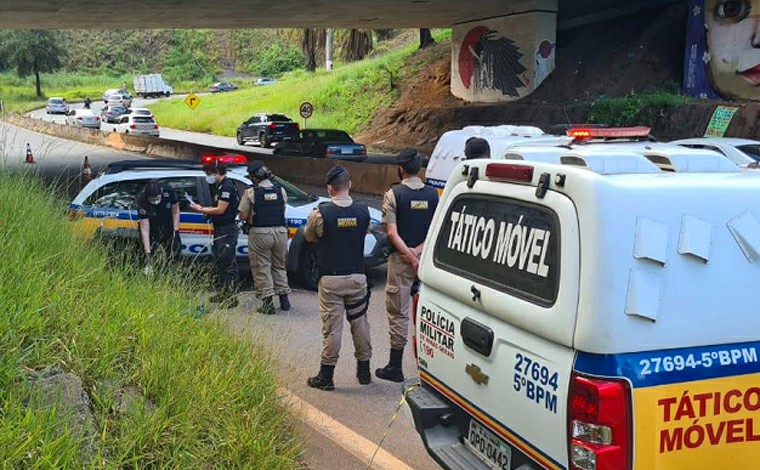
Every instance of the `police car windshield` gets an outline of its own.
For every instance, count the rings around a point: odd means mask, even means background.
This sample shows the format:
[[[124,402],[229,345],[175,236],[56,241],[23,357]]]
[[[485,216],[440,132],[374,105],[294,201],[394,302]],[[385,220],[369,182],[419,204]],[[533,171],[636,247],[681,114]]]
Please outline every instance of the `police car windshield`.
[[[290,183],[276,176],[272,179],[286,190],[288,204],[296,206],[308,204],[318,199],[316,196],[307,193]]]

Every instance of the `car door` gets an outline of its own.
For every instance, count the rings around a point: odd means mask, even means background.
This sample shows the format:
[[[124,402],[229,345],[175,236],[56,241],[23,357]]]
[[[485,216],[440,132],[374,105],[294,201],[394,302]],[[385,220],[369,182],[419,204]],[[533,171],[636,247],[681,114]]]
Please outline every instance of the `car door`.
[[[163,178],[158,181],[173,188],[178,199],[180,210],[180,236],[182,243],[181,249],[183,255],[194,256],[207,256],[211,254],[211,250],[213,238],[213,228],[210,218],[190,209],[190,199],[197,201],[204,206],[210,204],[209,200],[203,190],[203,186],[209,186],[201,177],[186,176],[188,177],[179,177]]]
[[[257,123],[261,121],[259,116],[253,116],[248,120],[243,128],[243,133],[244,137],[249,138],[256,136],[255,128]]]
[[[139,240],[139,233],[137,224],[138,218],[135,202],[136,197],[148,181],[147,179],[137,179],[139,180],[117,181],[104,185],[85,200],[82,208],[85,214],[86,232],[98,237],[109,239],[134,239]]]

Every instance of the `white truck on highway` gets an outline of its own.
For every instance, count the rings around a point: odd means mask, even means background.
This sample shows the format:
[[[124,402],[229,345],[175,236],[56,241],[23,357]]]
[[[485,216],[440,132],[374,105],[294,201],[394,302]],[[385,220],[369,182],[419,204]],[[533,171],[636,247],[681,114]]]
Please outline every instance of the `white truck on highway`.
[[[165,82],[161,74],[149,74],[145,75],[135,75],[133,81],[135,94],[143,97],[144,98],[165,96],[169,97],[174,91],[172,86]]]

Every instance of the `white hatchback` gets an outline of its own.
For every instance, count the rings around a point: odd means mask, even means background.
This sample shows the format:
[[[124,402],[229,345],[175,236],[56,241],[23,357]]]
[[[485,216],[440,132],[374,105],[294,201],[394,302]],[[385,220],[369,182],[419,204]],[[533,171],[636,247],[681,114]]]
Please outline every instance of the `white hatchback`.
[[[153,117],[139,115],[125,114],[120,117],[115,129],[116,132],[126,134],[159,137],[159,127]]]
[[[95,129],[100,129],[101,120],[99,116],[95,115],[90,109],[75,109],[74,110],[70,110],[66,117],[66,124],[73,126],[90,128]]]

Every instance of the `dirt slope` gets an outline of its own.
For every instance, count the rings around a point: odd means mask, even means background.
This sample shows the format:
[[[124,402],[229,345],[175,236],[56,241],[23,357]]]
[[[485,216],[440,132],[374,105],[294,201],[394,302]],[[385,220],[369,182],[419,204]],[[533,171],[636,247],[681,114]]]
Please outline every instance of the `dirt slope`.
[[[370,126],[357,136],[359,140],[386,151],[394,151],[412,144],[429,154],[438,138],[443,132],[469,125],[524,124],[547,128],[552,124],[584,122],[592,100],[619,96],[663,86],[678,88],[682,79],[686,9],[686,4],[678,4],[599,24],[561,32],[557,39],[557,63],[555,71],[534,94],[516,103],[500,105],[474,105],[466,103],[450,95],[450,43],[438,44],[411,57],[406,76],[400,77],[401,96],[392,108],[379,110],[374,117]],[[716,103],[704,101],[674,109],[662,117],[653,132],[662,139],[687,137],[702,134]],[[760,108],[758,104],[740,103],[741,108],[728,131],[728,135],[757,136],[755,124]]]

